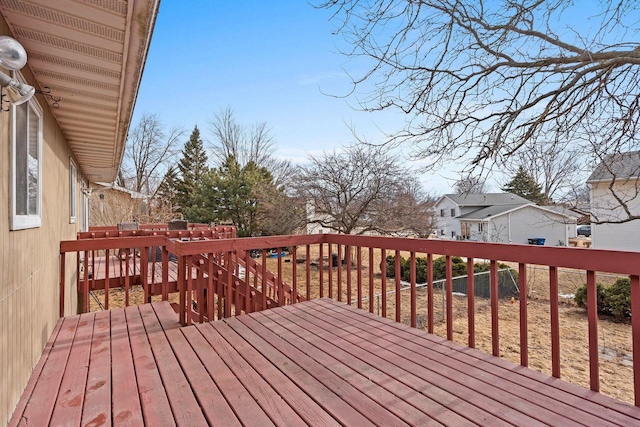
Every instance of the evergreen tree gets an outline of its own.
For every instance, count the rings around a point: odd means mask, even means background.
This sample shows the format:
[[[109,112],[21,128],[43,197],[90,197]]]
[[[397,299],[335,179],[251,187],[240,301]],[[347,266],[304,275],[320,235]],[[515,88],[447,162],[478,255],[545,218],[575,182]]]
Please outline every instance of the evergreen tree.
[[[172,209],[177,206],[177,189],[179,182],[179,178],[175,168],[172,165],[166,172],[157,190],[156,197],[160,200],[163,205],[167,206]]]
[[[543,193],[541,187],[526,171],[523,166],[520,166],[518,170],[512,179],[502,187],[502,191],[513,193],[539,205],[547,204],[549,201],[548,197]]]
[[[189,139],[186,143],[182,152],[182,157],[178,164],[178,169],[180,173],[180,179],[177,185],[177,191],[176,200],[179,207],[182,212],[189,208],[193,202],[193,196],[196,188],[204,175],[208,173],[207,161],[207,157],[197,124]]]

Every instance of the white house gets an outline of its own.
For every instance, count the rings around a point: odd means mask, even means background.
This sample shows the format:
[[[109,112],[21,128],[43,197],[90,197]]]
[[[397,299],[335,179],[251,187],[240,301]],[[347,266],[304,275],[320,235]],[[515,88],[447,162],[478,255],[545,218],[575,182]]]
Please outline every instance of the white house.
[[[556,207],[547,207],[539,206],[519,196],[510,193],[463,194],[449,194],[442,196],[435,206],[436,210],[439,237],[450,239],[527,244],[530,239],[545,239],[545,244],[566,246],[569,238],[575,237],[577,217]]]
[[[640,216],[640,151],[613,155],[598,165],[587,181],[590,191],[592,225],[591,229],[592,247],[600,249],[640,251],[640,219],[625,221],[631,216]],[[626,204],[629,214],[624,210]]]

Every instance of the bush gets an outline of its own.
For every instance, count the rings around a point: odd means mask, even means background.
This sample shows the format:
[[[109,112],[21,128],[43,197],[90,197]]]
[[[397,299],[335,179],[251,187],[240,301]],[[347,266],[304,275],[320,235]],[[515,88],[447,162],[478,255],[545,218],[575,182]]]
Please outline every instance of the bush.
[[[620,321],[631,317],[630,289],[630,278],[620,278],[612,285],[607,287],[600,283],[596,284],[597,304],[597,309],[598,313],[609,315],[613,316],[615,320]],[[585,284],[576,290],[574,300],[578,306],[586,309],[587,305],[587,289]]]

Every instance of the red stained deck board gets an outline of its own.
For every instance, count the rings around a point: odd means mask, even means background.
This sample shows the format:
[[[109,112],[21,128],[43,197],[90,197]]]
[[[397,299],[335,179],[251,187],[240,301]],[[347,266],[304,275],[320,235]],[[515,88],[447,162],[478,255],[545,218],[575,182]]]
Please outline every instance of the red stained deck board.
[[[51,350],[49,356],[31,395],[21,418],[18,425],[47,425],[52,415],[64,371],[68,358],[76,331],[79,316],[64,318],[62,325]]]
[[[323,384],[306,371],[299,366],[293,361],[287,358],[269,343],[242,323],[235,321],[233,324],[233,328],[240,336],[257,350],[268,360],[296,384],[302,390],[321,406],[339,422],[345,425],[362,426],[372,426],[374,424],[344,401],[338,390],[332,390]]]
[[[111,340],[112,362],[111,366],[112,380],[112,411],[113,421],[115,424],[138,425],[143,426],[143,420],[132,354],[129,339],[129,335],[125,317],[124,309],[114,309],[110,311],[111,317]]]
[[[319,340],[313,340],[320,348],[316,347],[302,339],[280,324],[274,321],[269,314],[256,313],[253,317],[265,327],[284,340],[307,355],[320,365],[326,368],[348,383],[360,392],[406,422],[411,425],[442,425],[405,401],[397,398],[394,394],[372,382],[368,376],[367,372],[358,372],[336,358],[332,348]]]
[[[139,310],[138,306],[130,306],[125,309],[130,341],[142,411],[145,424],[150,426],[157,425],[175,425],[170,405],[149,343]]]
[[[360,374],[365,376],[371,381],[391,392],[398,398],[403,399],[437,422],[447,425],[463,426],[468,425],[477,425],[470,420],[482,419],[488,422],[486,414],[471,405],[466,406],[460,415],[445,406],[437,399],[433,399],[422,393],[421,387],[416,387],[416,380],[413,375],[378,357],[369,352],[365,351],[334,335],[330,330],[322,328],[323,324],[312,316],[298,316],[294,313],[298,310],[290,310],[291,306],[264,312],[264,315],[291,331],[304,340],[331,355]],[[500,419],[492,419],[492,424],[500,425]]]
[[[177,426],[192,426],[205,425],[206,421],[190,386],[159,322],[155,312],[151,304],[139,305],[140,311],[151,346],[172,410]]]
[[[490,375],[499,380],[505,380],[529,390],[531,394],[526,394],[531,401],[540,405],[546,405],[564,416],[570,417],[581,423],[592,425],[624,425],[629,422],[629,418],[619,412],[603,407],[565,391],[564,387],[556,388],[521,374],[535,372],[501,359],[489,357],[483,353],[469,349],[461,345],[430,335],[426,335],[400,324],[382,324],[374,317],[349,310],[349,318],[354,320],[361,324],[380,329],[415,345],[420,345],[427,351],[439,352],[452,364],[461,363],[482,371],[481,375]],[[554,383],[559,384],[564,383],[580,391],[586,390],[554,378]],[[544,379],[548,379],[543,374],[539,374]],[[625,409],[631,408],[625,405]]]
[[[175,312],[167,305],[158,304],[153,307],[170,344],[191,386],[199,404],[209,424],[232,425],[240,425],[224,397],[209,375],[179,328],[179,324],[176,320]]]
[[[554,399],[528,389],[520,384],[519,378],[514,377],[509,380],[495,375],[490,375],[484,370],[485,364],[466,364],[452,358],[450,349],[436,350],[440,345],[431,341],[424,340],[427,345],[420,346],[418,336],[408,337],[400,337],[395,325],[387,324],[383,325],[371,316],[363,316],[359,313],[344,307],[333,305],[329,311],[326,306],[317,311],[318,315],[330,316],[334,319],[344,319],[347,326],[345,330],[348,335],[362,336],[370,330],[378,330],[384,335],[390,349],[394,349],[397,355],[409,353],[419,355],[440,365],[439,372],[446,375],[455,380],[454,371],[464,371],[465,377],[462,381],[469,386],[473,386],[473,379],[486,382],[488,387],[497,386],[500,390],[497,394],[494,389],[489,396],[494,397],[506,403],[519,411],[526,412],[532,415],[536,415],[539,420],[553,424],[560,423],[564,425],[579,424],[608,426],[617,424],[584,412],[581,408],[568,405],[558,396]],[[524,405],[530,405],[530,409],[522,411]],[[356,332],[353,328],[362,328],[360,332]],[[421,338],[426,334],[419,334]],[[342,318],[346,315],[347,319]]]
[[[17,425],[25,409],[31,395],[39,379],[45,365],[50,355],[53,344],[61,328],[64,319],[60,319],[56,324],[52,333],[51,337],[47,343],[39,360],[34,370],[17,406],[14,411],[13,415],[8,424],[10,426]]]
[[[337,426],[340,424],[335,420],[316,403],[296,386],[293,382],[266,359],[254,348],[245,341],[233,330],[222,322],[215,322],[211,324],[224,338],[244,359],[250,365],[273,387],[274,391],[286,401],[309,425],[316,426]]]
[[[482,353],[334,301],[316,300],[196,326],[181,327],[168,302],[162,302],[66,318],[58,322],[9,425],[117,425],[172,425],[289,425],[299,423],[314,425],[430,425],[439,424],[457,426],[472,423],[489,426],[509,423],[528,426],[546,423],[553,425],[639,425],[640,409]]]
[[[87,314],[80,315],[80,316],[67,364],[54,410],[50,423],[52,425],[79,424],[81,420],[89,362],[95,315]]]
[[[209,375],[211,376],[238,418],[245,425],[253,423],[263,426],[274,425],[247,391],[242,384],[215,352],[203,335],[209,333],[205,330],[212,328],[207,323],[182,329],[183,333],[202,362]]]
[[[232,348],[224,338],[228,334],[233,332],[228,326],[219,323],[217,324],[211,324],[211,328],[216,330],[218,334],[211,333],[211,329],[205,328],[201,329],[206,339],[222,360],[242,383],[264,412],[267,414],[274,424],[281,425],[302,426],[306,424],[299,416],[271,387],[242,357],[236,349]]]
[[[422,357],[418,357],[410,351],[399,351],[393,344],[380,337],[386,334],[380,331],[369,327],[366,333],[361,333],[354,327],[335,316],[330,315],[331,310],[327,310],[326,320],[336,328],[336,334],[341,335],[350,342],[388,361],[397,365],[407,371],[412,372],[419,378],[454,395],[458,398],[449,404],[455,405],[456,400],[463,400],[509,423],[532,426],[545,424],[535,417],[540,415],[533,410],[534,406],[522,401],[515,400],[498,388],[467,377],[465,373],[457,371]]]
[[[338,394],[343,401],[366,417],[372,422],[396,426],[407,425],[406,423],[344,380],[316,362],[297,348],[290,345],[251,316],[241,316],[225,320],[234,330],[239,322],[249,328],[280,352],[285,359],[292,360],[298,365],[326,387]]]
[[[111,425],[111,352],[110,329],[110,311],[103,311],[94,314],[94,326],[91,347],[88,374],[83,408],[82,425]]]

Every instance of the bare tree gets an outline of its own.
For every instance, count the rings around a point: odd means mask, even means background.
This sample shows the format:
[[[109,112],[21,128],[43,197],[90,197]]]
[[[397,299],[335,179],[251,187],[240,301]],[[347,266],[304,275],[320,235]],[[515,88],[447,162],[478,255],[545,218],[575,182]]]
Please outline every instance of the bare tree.
[[[412,228],[417,229],[417,225],[413,222],[417,217],[417,212],[426,210],[420,189],[414,175],[387,148],[363,144],[347,147],[344,151],[335,151],[316,157],[310,157],[309,164],[300,167],[295,179],[294,187],[298,197],[308,202],[311,212],[306,222],[347,234],[361,234],[372,231],[386,234],[403,232]],[[431,229],[429,222],[423,226]]]
[[[454,186],[454,191],[458,194],[477,194],[486,193],[487,191],[486,179],[482,175],[461,174],[459,179],[456,182]]]
[[[155,194],[169,163],[174,162],[173,156],[177,151],[175,146],[184,133],[182,129],[174,127],[166,131],[159,117],[154,114],[144,114],[128,138],[120,176],[121,185],[131,190],[151,196]]]
[[[266,167],[272,174],[277,185],[281,185],[286,182],[291,171],[291,166],[289,161],[275,157],[275,141],[270,129],[265,122],[256,123],[248,127],[244,126],[237,122],[234,111],[229,107],[215,114],[213,119],[209,121],[210,129],[214,140],[211,147],[214,154],[213,158],[218,160],[217,167],[223,166],[228,158],[233,157],[242,168],[253,161],[258,167]]]
[[[506,169],[514,175],[521,166],[541,187],[542,191],[549,200],[563,201],[585,182],[581,164],[583,159],[580,154],[573,148],[569,142],[551,141],[527,144],[526,149],[517,152],[506,165]]]
[[[433,159],[431,169],[454,158],[468,161],[467,171],[501,166],[515,154],[542,141],[570,141],[572,149],[583,155],[593,169],[595,162],[616,153],[637,150],[640,142],[636,136],[640,117],[640,43],[636,40],[640,3],[634,0],[605,0],[598,2],[576,2],[569,0],[416,0],[329,0],[317,6],[330,9],[348,46],[343,52],[360,66],[353,76],[353,94],[365,111],[398,109],[408,115],[408,126],[389,135],[389,143],[410,143],[416,157]]]

